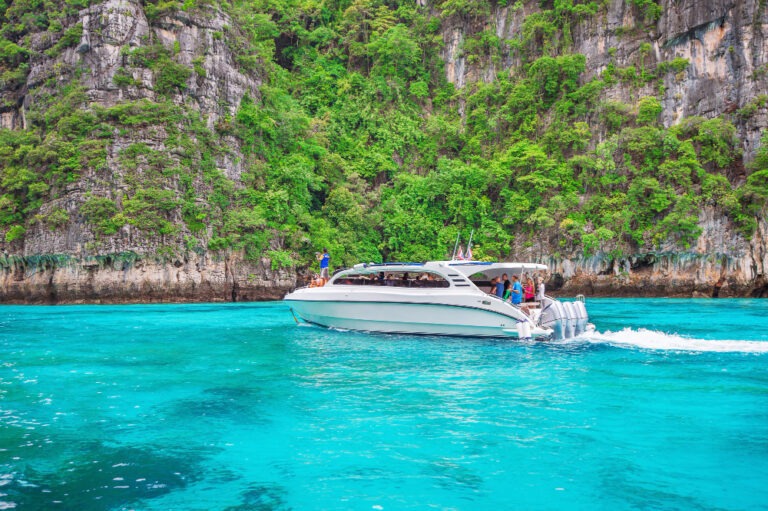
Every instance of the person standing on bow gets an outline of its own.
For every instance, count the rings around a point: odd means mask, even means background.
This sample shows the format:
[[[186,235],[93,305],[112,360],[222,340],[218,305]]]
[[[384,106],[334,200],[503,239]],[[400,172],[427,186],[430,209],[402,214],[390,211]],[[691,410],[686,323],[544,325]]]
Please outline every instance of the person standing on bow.
[[[327,248],[323,248],[323,252],[316,255],[317,259],[320,263],[320,276],[326,283],[329,279],[329,266],[330,256]]]

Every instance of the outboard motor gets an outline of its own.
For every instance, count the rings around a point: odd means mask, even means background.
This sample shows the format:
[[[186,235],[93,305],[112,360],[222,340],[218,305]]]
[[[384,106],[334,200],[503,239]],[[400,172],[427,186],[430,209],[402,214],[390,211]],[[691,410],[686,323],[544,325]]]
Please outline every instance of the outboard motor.
[[[539,319],[540,326],[553,329],[552,339],[559,340],[564,338],[565,330],[564,332],[565,313],[562,307],[562,303],[549,297],[545,297],[541,302],[542,310]]]
[[[541,311],[539,315],[539,325],[548,328],[552,328],[554,324],[557,319],[556,314],[556,308],[553,307],[554,300],[546,297],[540,301],[541,305]]]
[[[569,337],[568,332],[569,332],[568,325],[568,317],[566,309],[564,303],[556,299],[555,305],[558,310],[562,332],[561,339],[565,339]]]
[[[573,303],[576,308],[578,316],[577,331],[577,335],[583,334],[586,330],[586,326],[588,322],[588,316],[585,305],[583,301],[577,301]]]
[[[573,311],[574,336],[578,336],[583,332],[582,323],[581,312],[577,302],[569,302]]]
[[[566,325],[566,338],[573,338],[576,334],[576,329],[577,317],[576,310],[574,306],[573,302],[566,302],[562,305],[564,305],[566,313],[567,320]]]

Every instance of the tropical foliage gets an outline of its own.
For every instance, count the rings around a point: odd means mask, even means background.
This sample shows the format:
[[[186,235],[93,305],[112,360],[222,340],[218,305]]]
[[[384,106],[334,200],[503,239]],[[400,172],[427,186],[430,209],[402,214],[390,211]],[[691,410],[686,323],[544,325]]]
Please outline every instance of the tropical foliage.
[[[114,77],[115,87],[135,87],[136,68],[152,72],[155,100],[129,101],[106,109],[90,101],[78,79],[85,69],[71,69],[64,84],[54,79],[39,90],[25,130],[0,130],[0,227],[6,243],[19,243],[37,220],[57,230],[76,220],[60,209],[40,209],[82,180],[109,180],[112,173],[121,175],[125,185],[118,194],[90,193],[79,211],[80,219],[103,241],[129,225],[177,250],[242,251],[249,259],[270,258],[274,267],[310,264],[314,250],[328,246],[337,264],[386,259],[416,260],[445,257],[457,234],[475,231],[476,257],[508,257],[512,248],[543,239],[563,254],[630,253],[666,246],[690,247],[699,236],[698,213],[705,206],[717,207],[749,238],[768,199],[768,138],[742,183],[728,180],[742,156],[735,126],[749,111],[710,119],[688,118],[667,129],[660,122],[665,79],[688,69],[686,59],[653,64],[644,45],[637,65],[621,68],[612,63],[601,75],[587,75],[585,55],[572,53],[571,28],[605,9],[602,3],[573,0],[544,1],[524,19],[517,39],[501,40],[492,29],[466,34],[460,53],[469,65],[499,65],[506,55],[521,63],[510,72],[499,72],[493,80],[455,87],[445,79],[442,26],[453,19],[471,26],[502,4],[490,1],[440,0],[425,8],[414,0],[241,0],[203,5],[202,0],[148,2],[144,5],[151,24],[178,10],[222,9],[234,23],[213,37],[226,42],[242,72],[264,79],[257,95],[243,97],[235,114],[210,129],[195,111],[178,105],[190,80],[206,77],[201,55],[187,68],[176,57],[177,49],[155,41],[122,51],[124,66]],[[77,45],[83,29],[74,13],[86,5],[78,0],[22,0],[0,5],[0,86],[6,98],[25,82],[34,53],[29,34],[49,33],[49,58]],[[215,164],[224,152],[222,137],[234,137],[245,154],[240,178],[227,177]],[[163,147],[136,140],[108,160],[108,150],[116,137],[155,127],[163,128]],[[605,99],[612,86],[647,90],[650,83],[657,92],[627,104]],[[641,24],[656,21],[661,10],[654,0],[631,0]],[[524,7],[520,1],[507,6],[514,12]]]

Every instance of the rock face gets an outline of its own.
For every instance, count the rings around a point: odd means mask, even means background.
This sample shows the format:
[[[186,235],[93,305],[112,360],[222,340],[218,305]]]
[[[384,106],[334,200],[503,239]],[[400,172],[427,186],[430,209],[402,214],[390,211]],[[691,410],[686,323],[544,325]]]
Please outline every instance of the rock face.
[[[68,184],[53,199],[40,206],[41,216],[57,210],[65,211],[71,221],[54,230],[40,221],[28,228],[22,244],[0,242],[0,302],[23,303],[264,300],[277,299],[297,284],[294,271],[272,271],[269,260],[250,261],[237,251],[214,257],[202,250],[181,249],[192,233],[186,228],[178,209],[168,212],[167,223],[178,228],[167,236],[126,223],[115,236],[100,237],[79,211],[89,196],[107,197],[119,204],[129,196],[132,182],[153,170],[145,158],[137,158],[134,171],[126,171],[125,152],[135,146],[166,159],[164,166],[183,165],[184,151],[169,144],[168,126],[143,123],[128,129],[115,129],[105,147],[105,165],[95,168],[86,165],[76,182]],[[79,43],[51,59],[41,52],[51,46],[51,41],[39,40],[41,53],[32,60],[26,85],[19,93],[19,108],[1,113],[2,128],[25,129],[25,113],[30,111],[76,69],[87,70],[79,78],[89,107],[109,108],[117,105],[158,99],[155,73],[145,67],[131,65],[131,53],[155,43],[173,54],[173,62],[195,71],[171,97],[181,112],[196,112],[208,130],[226,118],[234,117],[244,95],[258,97],[261,80],[257,73],[242,73],[222,35],[234,25],[227,15],[212,7],[191,14],[177,9],[150,22],[141,3],[135,0],[109,0],[79,11],[83,30]],[[225,134],[216,140],[215,167],[231,180],[239,182],[242,171],[242,151],[236,139]],[[190,186],[203,202],[212,189],[199,172]],[[197,233],[198,247],[212,236],[211,232]],[[178,178],[172,177],[161,186],[179,189]],[[167,254],[161,262],[148,256],[165,250]],[[128,84],[118,83],[119,73]],[[192,139],[193,150],[201,142]]]
[[[67,184],[39,208],[42,216],[61,210],[72,220],[54,230],[40,221],[29,228],[22,242],[0,242],[0,302],[36,303],[278,299],[298,282],[296,270],[272,270],[269,260],[249,260],[236,251],[214,258],[204,250],[184,249],[193,234],[203,247],[215,234],[209,231],[192,233],[185,225],[178,209],[169,212],[165,221],[180,228],[167,235],[149,232],[127,222],[116,235],[101,239],[80,211],[89,196],[108,197],[118,203],[126,198],[132,175],[123,170],[126,151],[139,144],[149,153],[166,157],[165,168],[184,165],[185,152],[170,144],[167,126],[141,124],[129,129],[115,129],[106,143],[104,166],[84,169],[78,180]],[[181,111],[195,113],[209,131],[235,116],[244,96],[258,97],[262,81],[257,71],[242,71],[227,43],[234,25],[225,13],[206,5],[191,13],[176,9],[149,19],[144,5],[137,0],[107,0],[79,12],[82,34],[79,43],[50,58],[43,53],[54,42],[33,36],[32,45],[38,48],[24,86],[10,94],[0,112],[0,128],[27,129],[28,115],[55,85],[78,70],[88,106],[106,107],[158,98],[157,72],[131,64],[131,54],[151,42],[172,53],[173,62],[195,71],[171,97]],[[608,0],[597,15],[578,20],[571,29],[572,51],[586,55],[586,80],[601,73],[609,66],[650,66],[680,58],[690,62],[685,69],[664,77],[662,124],[669,126],[691,116],[713,117],[747,107],[768,90],[768,11],[761,0],[660,0],[661,16],[650,26],[632,0]],[[715,208],[702,210],[699,221],[703,231],[696,246],[683,254],[671,248],[618,259],[602,253],[586,259],[575,254],[552,258],[553,245],[546,239],[535,245],[514,247],[515,258],[548,262],[556,276],[549,286],[564,294],[668,296],[768,296],[768,225],[763,217],[753,238],[747,241]],[[454,16],[441,26],[446,78],[458,88],[518,71],[520,61],[508,45],[500,58],[470,62],[461,52],[467,36],[488,29],[504,42],[519,37],[525,17],[540,11],[539,1],[491,3],[488,19]],[[243,177],[243,147],[224,130],[217,134],[213,166],[239,186]],[[751,161],[768,122],[768,109],[764,104],[737,124],[745,162]],[[628,85],[620,81],[605,91],[605,98],[632,104],[639,98],[657,94],[657,84]],[[213,188],[202,174],[193,177],[191,185],[204,203]],[[151,162],[137,158],[137,172],[148,172]],[[170,186],[180,191],[179,176],[169,176]],[[160,261],[148,256],[175,247]],[[745,177],[734,168],[734,183]]]
[[[688,59],[689,64],[684,71],[668,76],[664,82],[662,122],[668,127],[687,116],[713,117],[745,107],[768,90],[768,82],[765,71],[768,60],[768,12],[758,0],[735,1],[723,0],[663,0],[659,2],[662,14],[655,24],[646,27],[641,12],[628,0],[610,0],[605,13],[583,19],[572,30],[573,52],[586,55],[586,80],[600,74],[611,64],[618,67],[635,66],[653,67],[658,63],[680,58]],[[446,62],[446,79],[460,88],[474,81],[490,81],[503,72],[516,72],[519,61],[508,47],[502,58],[500,67],[492,59],[469,64],[460,47],[468,35],[489,28],[503,41],[512,41],[520,37],[525,17],[540,11],[537,2],[524,2],[522,6],[493,6],[490,18],[480,23],[455,18],[443,30],[443,57]],[[746,161],[751,160],[764,130],[768,124],[768,110],[763,109],[739,126]],[[606,98],[631,104],[641,97],[654,95],[656,85],[651,83],[638,87],[619,83],[607,91]]]
[[[703,231],[696,246],[684,252],[667,247],[655,252],[622,257],[599,253],[591,257],[551,257],[551,245],[542,242],[529,247],[515,247],[520,259],[536,261],[549,265],[551,273],[547,289],[557,295],[613,296],[725,297],[768,297],[768,222],[761,220],[754,236],[748,241],[734,231],[728,221],[709,206],[701,212],[699,220]]]
[[[118,256],[87,260],[67,259],[51,262],[39,262],[31,267],[28,260],[5,261],[5,269],[0,275],[4,303],[127,303],[204,301],[209,302],[271,300],[280,299],[288,289],[295,287],[295,275],[291,272],[270,270],[268,259],[257,264],[243,262],[240,258],[214,259],[192,253],[189,257],[169,263],[149,260],[132,260]]]
[[[753,239],[749,243],[732,233],[723,218],[715,215],[712,209],[706,209],[701,216],[701,224],[705,229],[696,247],[690,252],[663,252],[616,259],[602,255],[579,261],[551,261],[552,267],[563,276],[565,283],[561,291],[569,295],[578,294],[597,296],[661,296],[684,297],[768,297],[768,283],[765,278],[768,267],[767,239],[768,223],[761,222]]]
[[[217,10],[188,14],[183,11],[174,11],[150,25],[141,3],[133,0],[109,0],[81,11],[83,30],[81,41],[70,58],[81,59],[92,71],[82,82],[93,101],[105,106],[111,106],[127,99],[154,98],[152,75],[144,69],[132,76],[136,85],[126,88],[115,85],[115,75],[125,64],[125,51],[145,46],[147,40],[156,41],[175,52],[174,61],[191,68],[196,57],[202,57],[195,62],[202,71],[188,81],[184,92],[176,99],[198,110],[207,120],[209,128],[226,115],[234,116],[244,94],[258,95],[261,80],[257,77],[243,74],[235,63],[222,34],[233,23],[225,14]]]
[[[664,77],[661,121],[666,128],[688,117],[712,118],[748,107],[768,91],[768,11],[759,0],[660,0],[661,15],[655,23],[646,24],[641,11],[629,0],[610,0],[604,13],[578,21],[572,29],[573,52],[586,55],[586,80],[602,73],[610,64],[622,68],[629,66],[650,67],[679,58],[688,60],[685,70]],[[746,240],[726,217],[711,207],[701,211],[699,222],[702,232],[696,246],[685,252],[670,246],[653,253],[617,259],[603,253],[587,259],[576,254],[555,258],[551,257],[557,236],[545,236],[533,246],[518,245],[512,250],[516,258],[534,260],[549,264],[555,275],[549,284],[561,293],[612,296],[768,296],[768,224],[763,216],[752,239]],[[457,17],[443,28],[443,54],[447,79],[458,87],[477,81],[491,81],[501,73],[517,73],[520,63],[510,46],[496,61],[480,59],[471,65],[461,51],[462,40],[481,30],[491,30],[504,42],[520,38],[524,18],[541,10],[535,1],[506,6],[492,5],[490,18],[479,21]],[[762,106],[736,123],[745,163],[751,161],[768,124],[768,108]],[[605,98],[632,105],[640,97],[657,95],[656,83],[632,85],[619,82],[604,92]],[[729,177],[737,185],[744,181],[743,166],[736,165]]]

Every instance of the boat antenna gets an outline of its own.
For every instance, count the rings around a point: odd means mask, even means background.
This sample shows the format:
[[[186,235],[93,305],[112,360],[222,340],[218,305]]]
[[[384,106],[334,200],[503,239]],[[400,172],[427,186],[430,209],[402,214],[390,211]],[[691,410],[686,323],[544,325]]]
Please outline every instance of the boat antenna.
[[[470,254],[471,254],[471,250],[472,240],[474,232],[474,228],[471,232],[468,244],[467,253]],[[470,258],[471,260],[471,257]]]
[[[456,250],[457,252],[459,242],[460,234],[461,233],[457,233],[457,237],[453,253],[452,254],[451,261],[455,260]]]

